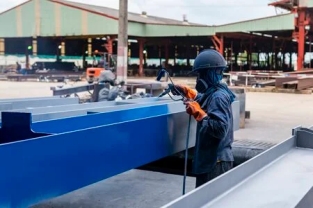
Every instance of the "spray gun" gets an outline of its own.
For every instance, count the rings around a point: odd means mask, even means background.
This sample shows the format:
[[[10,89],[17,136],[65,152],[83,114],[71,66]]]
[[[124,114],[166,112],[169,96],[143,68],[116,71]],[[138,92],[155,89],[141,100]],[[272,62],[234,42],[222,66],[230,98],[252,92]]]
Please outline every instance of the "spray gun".
[[[173,101],[176,101],[187,100],[187,99],[175,86],[168,72],[164,69],[162,69],[159,73],[156,79],[156,81],[160,81],[162,77],[166,72],[171,82],[165,90],[158,96],[159,98],[164,96],[168,94]],[[185,193],[186,182],[187,172],[188,151],[189,144],[189,140],[191,121],[191,115],[189,115],[189,120],[188,125],[186,142],[185,153],[184,171],[183,184],[182,195],[186,194]],[[176,100],[171,97],[169,93],[172,91],[173,90],[174,90],[183,97],[180,99]]]
[[[158,97],[162,97],[168,94],[174,89],[174,85],[172,84],[168,84],[168,87],[164,90],[165,91],[161,93]]]
[[[167,73],[169,78],[171,82],[165,90],[158,96],[159,98],[165,96],[165,95],[169,95],[172,100],[175,101],[179,101],[184,100],[186,99],[184,95],[177,89],[176,89],[175,85],[172,80],[168,72],[164,69],[162,69],[159,73],[156,79],[156,81],[160,81],[164,74]],[[178,94],[182,96],[182,98],[177,100],[171,97],[169,94],[172,90],[175,90]]]

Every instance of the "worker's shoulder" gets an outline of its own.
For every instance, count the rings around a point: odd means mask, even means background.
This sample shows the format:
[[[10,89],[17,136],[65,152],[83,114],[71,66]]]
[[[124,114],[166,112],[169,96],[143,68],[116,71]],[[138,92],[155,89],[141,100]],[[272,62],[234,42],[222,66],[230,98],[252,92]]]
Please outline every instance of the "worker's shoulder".
[[[212,99],[211,99],[214,103],[214,101],[217,102],[221,102],[225,103],[225,104],[230,102],[230,98],[228,93],[223,90],[219,90],[221,89],[217,90],[212,94]]]
[[[224,90],[219,89],[217,90],[212,94],[212,98],[227,99],[228,95]]]

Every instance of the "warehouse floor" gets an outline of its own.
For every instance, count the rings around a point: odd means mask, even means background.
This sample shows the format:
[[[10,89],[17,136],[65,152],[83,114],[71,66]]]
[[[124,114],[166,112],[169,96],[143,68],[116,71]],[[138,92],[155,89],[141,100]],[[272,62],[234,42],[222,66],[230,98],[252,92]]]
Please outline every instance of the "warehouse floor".
[[[84,188],[41,204],[34,207],[38,208],[51,207],[59,208],[63,207],[70,208],[83,208],[112,207],[116,208],[123,207],[142,208],[149,207],[159,207],[180,196],[182,191],[182,186],[183,176],[178,176],[138,170],[132,170],[127,172]],[[306,127],[313,125],[313,112],[312,108],[313,99],[313,95],[299,94],[263,93],[248,92],[246,95],[246,110],[251,111],[251,118],[246,121],[246,128],[235,132],[235,139],[242,140],[251,140],[278,143],[288,138],[291,134],[291,129],[299,125]],[[0,99],[11,98],[38,97],[53,95],[50,89],[51,86],[63,85],[58,83],[18,82],[14,82],[0,81]],[[189,191],[193,189],[195,182],[195,178],[187,178],[187,190]],[[190,83],[190,80],[176,78],[177,83]]]

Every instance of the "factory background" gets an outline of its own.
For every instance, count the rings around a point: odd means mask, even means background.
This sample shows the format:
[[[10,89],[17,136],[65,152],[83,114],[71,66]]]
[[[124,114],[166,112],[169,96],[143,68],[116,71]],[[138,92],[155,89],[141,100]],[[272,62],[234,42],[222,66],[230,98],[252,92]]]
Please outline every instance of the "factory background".
[[[311,68],[311,59],[312,21],[311,21],[313,1],[299,1],[297,6],[302,9],[290,5],[284,1],[275,2],[269,5],[289,10],[289,13],[264,18],[256,19],[216,26],[211,26],[189,22],[187,17],[183,16],[181,20],[175,20],[152,16],[143,11],[142,14],[128,13],[128,37],[129,35],[128,54],[129,65],[136,69],[138,74],[142,74],[145,67],[159,67],[163,61],[173,66],[173,70],[191,66],[194,58],[200,51],[206,48],[214,48],[224,55],[232,70],[250,70],[254,69],[273,70],[295,70],[299,68]],[[0,24],[3,29],[0,32],[0,65],[6,65],[13,64],[17,61],[25,60],[25,56],[29,56],[27,60],[31,64],[36,61],[50,61],[59,60],[73,62],[83,68],[94,61],[94,52],[99,51],[111,54],[117,54],[118,10],[109,8],[60,0],[30,0],[0,14]]]

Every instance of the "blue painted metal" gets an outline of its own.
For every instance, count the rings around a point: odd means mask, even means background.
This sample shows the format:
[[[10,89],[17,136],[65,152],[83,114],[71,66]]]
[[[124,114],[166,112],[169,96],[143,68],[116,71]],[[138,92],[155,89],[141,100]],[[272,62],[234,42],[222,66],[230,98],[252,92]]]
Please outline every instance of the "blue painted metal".
[[[185,106],[180,102],[173,102],[153,104],[148,107],[150,101],[146,100],[141,102],[146,104],[137,108],[127,109],[123,106],[114,108],[114,111],[98,113],[68,118],[31,123],[31,113],[3,113],[3,123],[0,132],[0,164],[2,168],[0,175],[0,207],[27,207],[40,201],[58,196],[126,171],[148,163],[184,150],[188,123],[188,116],[185,112]],[[196,121],[192,119],[190,134],[190,142],[189,147],[193,147],[195,143],[196,127]],[[238,123],[239,119],[233,121]],[[235,108],[239,113],[239,108]]]
[[[164,104],[162,105],[150,106],[146,107],[142,107],[130,109],[125,109],[102,113],[97,113],[81,116],[60,119],[52,120],[37,122],[32,124],[32,129],[37,132],[56,133],[61,133],[83,129],[104,125],[138,119],[159,115],[166,114],[168,113],[168,105]]]
[[[171,113],[118,123],[105,125],[64,133],[41,137],[0,145],[0,164],[3,169],[0,173],[0,207],[27,207],[40,201],[61,195],[120,173],[159,159],[180,151],[184,149],[184,134],[186,134],[186,127],[181,122],[188,119],[185,112],[180,113]],[[194,146],[195,137],[191,137],[191,142]],[[165,111],[165,106],[160,106],[160,111]],[[100,114],[95,114],[88,117],[96,116],[100,116]],[[193,128],[191,134],[194,136],[195,132]],[[94,118],[88,121],[94,122]],[[73,125],[68,122],[67,125]]]
[[[31,127],[31,116],[30,114],[20,113],[10,113],[2,112],[2,119],[6,121],[2,125],[1,129],[0,130],[0,144],[7,143],[24,140],[27,139],[39,137],[48,135],[49,134],[43,133],[35,133],[31,130],[30,125]]]

